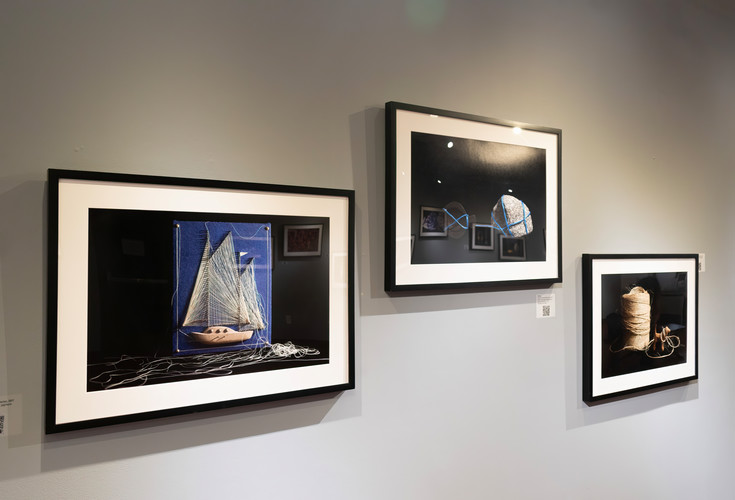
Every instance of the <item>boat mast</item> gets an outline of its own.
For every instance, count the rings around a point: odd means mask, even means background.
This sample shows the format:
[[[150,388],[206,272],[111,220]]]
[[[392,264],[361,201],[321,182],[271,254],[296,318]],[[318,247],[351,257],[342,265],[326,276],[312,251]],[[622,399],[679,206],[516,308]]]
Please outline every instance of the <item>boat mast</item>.
[[[211,300],[212,300],[210,288],[210,281],[209,277],[211,268],[211,262],[210,255],[207,255],[207,259],[205,272],[208,279],[206,281],[206,295],[207,299],[206,318],[206,327],[212,326],[210,319],[211,312],[212,308]],[[210,244],[210,236],[208,228],[205,222],[205,229],[207,234],[206,239],[205,252],[209,254]]]
[[[241,297],[243,297],[242,285],[242,281],[240,277],[240,260],[243,252],[238,252],[236,257],[237,261],[236,268],[237,273],[238,295],[238,331],[242,331],[242,302]],[[234,248],[234,241],[233,246]]]

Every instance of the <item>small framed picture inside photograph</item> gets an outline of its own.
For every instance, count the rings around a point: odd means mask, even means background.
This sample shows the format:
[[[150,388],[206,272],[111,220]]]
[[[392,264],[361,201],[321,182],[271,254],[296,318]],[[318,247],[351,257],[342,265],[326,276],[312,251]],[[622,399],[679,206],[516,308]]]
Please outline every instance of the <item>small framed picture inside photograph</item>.
[[[444,210],[440,208],[421,206],[420,225],[419,237],[447,237],[446,214]]]
[[[500,260],[516,260],[521,261],[526,260],[525,241],[523,238],[508,237],[500,235]]]
[[[494,230],[491,224],[471,223],[471,244],[470,248],[474,250],[494,250]]]
[[[297,257],[320,256],[322,252],[322,236],[323,226],[320,224],[310,224],[306,225],[288,225],[284,226],[284,257]]]

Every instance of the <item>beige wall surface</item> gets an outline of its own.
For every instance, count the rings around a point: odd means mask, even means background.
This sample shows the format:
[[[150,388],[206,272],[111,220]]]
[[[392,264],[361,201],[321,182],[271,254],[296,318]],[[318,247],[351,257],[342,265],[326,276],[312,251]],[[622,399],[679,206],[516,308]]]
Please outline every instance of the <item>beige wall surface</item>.
[[[0,438],[0,498],[128,499],[133,498],[506,499],[733,498],[731,478],[735,460],[735,351],[732,330],[733,259],[735,131],[735,12],[730,2],[713,0],[635,1],[313,1],[4,1],[0,2],[0,399],[13,397],[6,436]],[[340,394],[45,436],[43,431],[46,311],[47,168],[101,171],[356,189],[356,390]],[[563,283],[540,289],[390,297],[383,292],[384,241],[384,102],[392,100],[562,129]],[[582,402],[581,253],[703,252],[707,256],[699,293],[699,381],[591,407]],[[539,293],[555,294],[556,317],[536,320],[535,301]]]

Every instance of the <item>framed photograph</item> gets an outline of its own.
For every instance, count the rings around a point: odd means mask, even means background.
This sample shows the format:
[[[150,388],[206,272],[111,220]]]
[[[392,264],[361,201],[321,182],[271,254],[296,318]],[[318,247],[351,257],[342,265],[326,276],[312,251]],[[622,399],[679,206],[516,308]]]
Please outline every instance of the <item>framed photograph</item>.
[[[600,255],[584,254],[582,258],[583,276],[583,400],[588,403],[696,379],[698,375],[698,254],[630,255]]]
[[[421,206],[420,215],[419,237],[446,237],[447,235],[446,214],[443,209],[432,207]]]
[[[495,231],[491,224],[485,224],[471,223],[471,244],[470,248],[474,250],[494,250]]]
[[[51,433],[350,389],[355,387],[354,356],[354,191],[163,177],[59,170],[49,170],[48,257],[48,317],[46,433]],[[306,241],[283,248],[312,253],[312,258],[274,265],[282,256],[272,250],[290,236],[287,227],[310,228]]]
[[[515,260],[519,261],[526,260],[525,241],[523,238],[517,238],[504,236],[500,235],[500,260]]]
[[[284,226],[284,256],[291,257],[320,256],[321,252],[322,232],[323,224],[309,224],[307,225],[288,225]]]
[[[498,288],[521,284],[549,284],[561,281],[561,131],[557,129],[389,101],[386,106],[386,250],[385,289],[389,292],[471,288]],[[494,251],[494,237],[487,243],[488,232],[522,240],[525,259],[505,258],[500,250]],[[420,235],[411,249],[411,234]],[[470,250],[493,250],[480,252]]]

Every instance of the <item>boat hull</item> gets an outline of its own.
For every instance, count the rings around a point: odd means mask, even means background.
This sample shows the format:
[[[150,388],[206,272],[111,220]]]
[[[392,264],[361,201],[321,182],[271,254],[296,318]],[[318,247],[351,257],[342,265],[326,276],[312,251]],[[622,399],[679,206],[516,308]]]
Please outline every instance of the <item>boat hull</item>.
[[[243,343],[251,338],[254,332],[254,330],[238,331],[227,328],[218,328],[209,328],[203,332],[191,332],[188,334],[193,341],[206,345],[226,345],[239,343]]]

